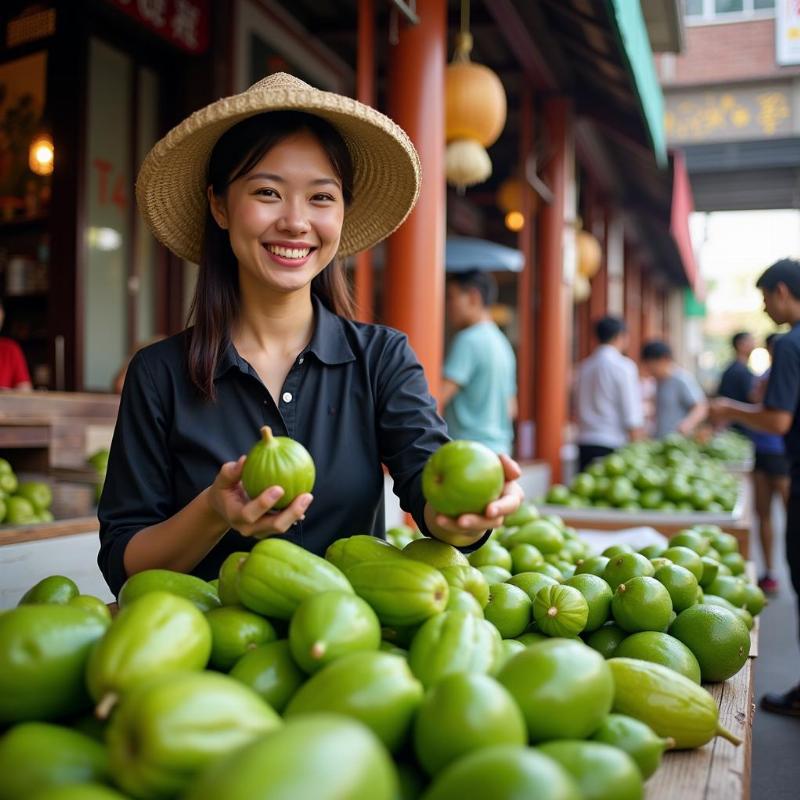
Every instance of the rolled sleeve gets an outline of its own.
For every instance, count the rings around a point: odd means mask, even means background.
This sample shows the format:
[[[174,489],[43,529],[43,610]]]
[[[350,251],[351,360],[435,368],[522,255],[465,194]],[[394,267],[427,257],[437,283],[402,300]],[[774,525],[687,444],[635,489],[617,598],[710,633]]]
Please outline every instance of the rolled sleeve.
[[[124,565],[124,553],[130,539],[140,530],[167,519],[177,510],[171,507],[173,494],[170,473],[170,456],[166,433],[167,426],[161,398],[145,361],[140,354],[133,358],[127,373],[109,456],[106,478],[98,509],[100,528],[100,546],[98,564],[112,592],[116,595],[127,577]]]

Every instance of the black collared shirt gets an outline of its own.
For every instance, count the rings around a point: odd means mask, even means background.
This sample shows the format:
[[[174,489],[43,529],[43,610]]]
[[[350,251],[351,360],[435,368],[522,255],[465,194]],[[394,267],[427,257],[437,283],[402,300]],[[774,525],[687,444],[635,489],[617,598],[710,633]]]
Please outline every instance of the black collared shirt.
[[[384,536],[383,463],[388,467],[402,508],[411,514],[425,533],[421,472],[429,455],[448,440],[445,424],[437,413],[422,368],[403,334],[385,326],[358,323],[336,316],[314,297],[315,329],[311,342],[296,360],[287,376],[277,406],[258,375],[231,344],[221,359],[215,376],[216,401],[202,401],[188,375],[186,332],[138,351],[128,369],[109,458],[107,476],[98,512],[101,546],[97,562],[115,595],[126,578],[122,557],[128,542],[138,531],[173,516],[212,483],[222,464],[247,453],[258,439],[261,426],[269,425],[275,434],[295,438],[309,450],[317,467],[314,499],[303,520],[291,528],[286,538],[319,555],[336,539],[359,533]],[[192,572],[203,579],[214,579],[224,558],[231,552],[250,549],[257,542],[230,529]]]

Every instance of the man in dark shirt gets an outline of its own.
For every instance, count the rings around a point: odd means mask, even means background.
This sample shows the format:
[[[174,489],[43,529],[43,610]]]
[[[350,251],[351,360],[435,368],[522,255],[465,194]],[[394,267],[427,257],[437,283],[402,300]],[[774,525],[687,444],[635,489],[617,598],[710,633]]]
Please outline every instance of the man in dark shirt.
[[[731,340],[735,355],[734,359],[722,374],[717,393],[719,397],[729,398],[744,403],[748,403],[753,386],[754,377],[747,365],[750,356],[755,346],[753,336],[746,332],[737,332]]]
[[[791,491],[787,506],[786,551],[793,587],[800,599],[800,260],[782,259],[768,268],[757,281],[757,287],[762,290],[766,313],[778,324],[790,323],[792,329],[775,344],[773,363],[763,403],[754,405],[725,398],[719,398],[712,403],[712,417],[718,422],[738,422],[756,430],[783,435],[791,467]],[[766,694],[760,702],[764,710],[800,717],[800,683],[794,687],[784,694]]]

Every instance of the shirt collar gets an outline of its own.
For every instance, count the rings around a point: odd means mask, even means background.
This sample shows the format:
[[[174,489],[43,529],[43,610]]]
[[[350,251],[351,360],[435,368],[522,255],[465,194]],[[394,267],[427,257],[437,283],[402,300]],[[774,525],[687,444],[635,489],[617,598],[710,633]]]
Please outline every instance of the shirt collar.
[[[344,331],[342,319],[328,309],[316,296],[312,294],[312,303],[314,308],[315,326],[314,332],[305,352],[313,353],[319,361],[327,365],[335,365],[355,361],[355,356],[348,342]],[[218,361],[215,372],[215,381],[235,367],[246,373],[250,372],[248,364],[238,353],[233,343],[229,341]]]

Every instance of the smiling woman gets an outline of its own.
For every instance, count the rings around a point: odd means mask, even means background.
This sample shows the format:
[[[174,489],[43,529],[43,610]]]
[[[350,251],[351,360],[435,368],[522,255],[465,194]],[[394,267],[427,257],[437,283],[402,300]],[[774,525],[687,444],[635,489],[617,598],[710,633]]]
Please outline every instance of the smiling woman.
[[[435,512],[422,497],[421,474],[427,460],[448,438],[418,361],[400,331],[352,321],[352,305],[338,257],[373,246],[401,224],[413,206],[419,189],[419,160],[406,134],[388,118],[352,100],[315,89],[287,75],[277,74],[193,114],[158,143],[144,161],[137,184],[137,202],[157,238],[177,255],[200,264],[189,329],[139,352],[129,366],[100,506],[101,544],[99,563],[114,593],[128,576],[148,568],[169,568],[212,579],[229,553],[250,549],[261,538],[280,535],[320,555],[337,538],[363,532],[384,536],[382,463],[388,467],[401,503],[425,533],[460,546],[474,546],[520,504],[517,464],[504,457],[504,493],[482,510],[451,519]],[[282,507],[283,490],[275,485],[250,498],[241,483],[244,458],[264,426],[300,442],[311,453],[316,469],[315,493],[303,492]]]

